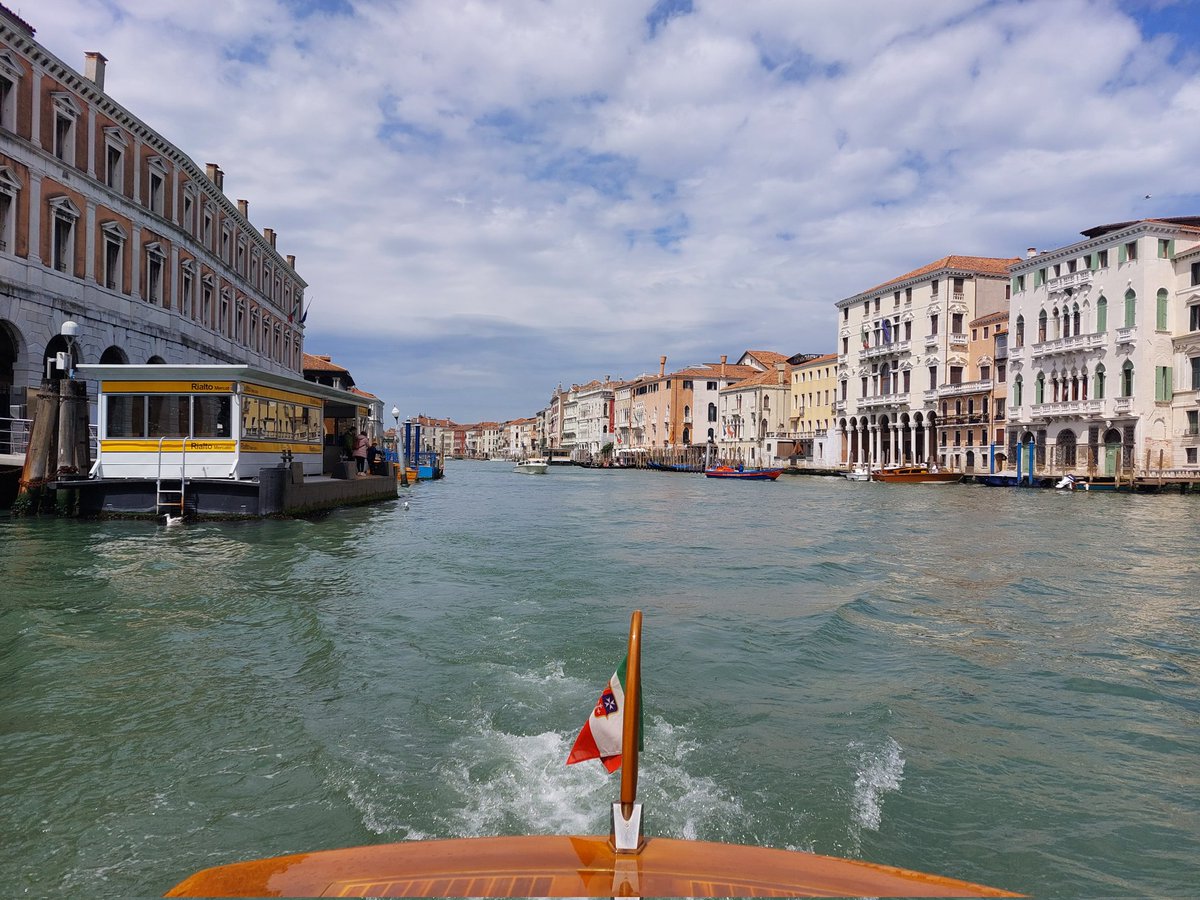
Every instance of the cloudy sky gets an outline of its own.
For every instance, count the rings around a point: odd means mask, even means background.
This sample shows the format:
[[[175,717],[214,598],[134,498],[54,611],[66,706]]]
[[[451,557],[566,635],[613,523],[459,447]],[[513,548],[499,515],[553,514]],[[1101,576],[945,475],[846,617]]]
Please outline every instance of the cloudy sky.
[[[390,407],[468,422],[533,415],[557,385],[657,371],[660,354],[673,369],[757,348],[793,353],[835,351],[835,302],[948,254],[1007,256],[1072,243],[1085,227],[1130,218],[1200,213],[1200,0],[284,0],[7,0],[49,50],[78,70],[88,49],[108,56],[107,92],[197,161],[221,164],[229,197],[248,199],[252,224],[273,229],[311,287],[306,350],[331,354]]]

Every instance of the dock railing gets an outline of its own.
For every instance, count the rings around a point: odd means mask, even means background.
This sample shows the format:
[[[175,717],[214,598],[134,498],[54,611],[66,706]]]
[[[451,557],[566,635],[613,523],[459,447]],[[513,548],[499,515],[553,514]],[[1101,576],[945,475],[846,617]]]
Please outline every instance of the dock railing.
[[[9,456],[18,456],[23,458],[27,452],[32,423],[31,419],[5,417],[0,417],[0,457]],[[97,426],[89,423],[89,445],[90,455],[93,460],[97,457]]]

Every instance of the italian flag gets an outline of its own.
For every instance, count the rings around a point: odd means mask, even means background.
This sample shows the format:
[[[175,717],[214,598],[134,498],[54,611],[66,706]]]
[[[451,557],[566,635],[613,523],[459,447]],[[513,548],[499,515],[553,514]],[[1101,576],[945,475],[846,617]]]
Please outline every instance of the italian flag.
[[[601,694],[588,720],[581,730],[567,760],[568,765],[592,759],[599,759],[609,772],[615,772],[622,764],[622,744],[625,703],[625,686],[628,657],[625,657]],[[640,720],[638,726],[640,750],[642,734],[642,724]],[[639,701],[639,714],[642,707]]]

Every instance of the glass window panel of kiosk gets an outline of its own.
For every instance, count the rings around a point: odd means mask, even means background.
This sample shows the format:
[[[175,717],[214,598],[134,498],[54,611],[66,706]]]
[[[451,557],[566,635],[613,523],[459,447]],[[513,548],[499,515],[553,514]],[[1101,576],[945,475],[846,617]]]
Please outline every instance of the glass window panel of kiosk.
[[[148,400],[148,436],[152,438],[157,437],[187,437],[190,432],[190,395],[149,395]]]
[[[263,401],[254,397],[243,395],[242,402],[242,432],[245,437],[253,438],[263,436],[263,421],[265,410]]]
[[[232,404],[232,397],[219,395],[216,396],[205,395],[203,396],[193,396],[193,437],[216,438],[231,438]]]
[[[108,395],[106,399],[106,438],[146,438],[146,397],[142,395]]]

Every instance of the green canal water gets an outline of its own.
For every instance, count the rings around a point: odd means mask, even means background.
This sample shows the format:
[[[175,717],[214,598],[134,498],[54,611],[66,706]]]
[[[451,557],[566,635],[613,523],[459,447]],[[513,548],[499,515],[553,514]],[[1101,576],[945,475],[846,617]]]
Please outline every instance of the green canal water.
[[[450,463],[445,481],[409,487],[402,503],[339,511],[319,519],[162,527],[151,523],[0,520],[0,877],[4,896],[157,896],[193,870],[238,859],[384,841],[497,834],[603,832],[620,781],[595,764],[564,767],[570,745],[622,653],[631,609],[643,608],[646,723],[641,789],[650,834],[796,848],[910,867],[1048,897],[1194,896],[1200,874],[1200,499],[862,484],[800,476],[773,483],[723,483],[691,475],[556,468],[544,477],[519,475],[499,463]]]

